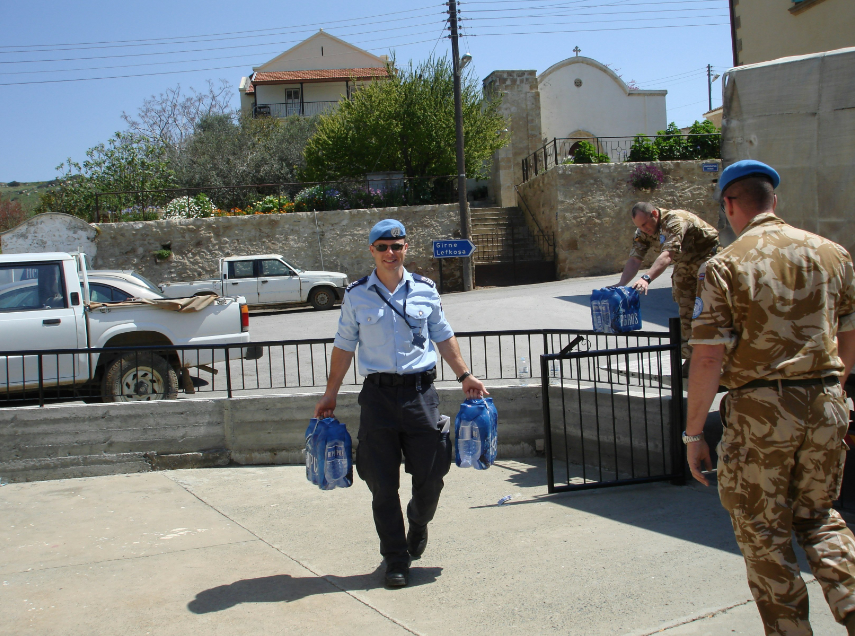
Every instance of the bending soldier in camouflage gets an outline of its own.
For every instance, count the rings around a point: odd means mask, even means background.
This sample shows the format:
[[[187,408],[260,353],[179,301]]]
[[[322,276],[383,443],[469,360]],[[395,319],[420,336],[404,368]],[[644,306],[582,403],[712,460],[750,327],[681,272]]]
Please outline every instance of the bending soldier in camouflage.
[[[678,306],[681,325],[682,357],[688,361],[691,356],[691,347],[688,341],[691,334],[691,319],[696,295],[698,269],[708,258],[719,250],[718,231],[693,213],[681,210],[670,210],[658,209],[649,203],[639,202],[631,210],[633,221],[637,227],[631,251],[618,285],[626,285],[637,273],[644,258],[651,248],[660,253],[646,274],[637,279],[631,286],[646,295],[649,283],[663,273],[666,268],[673,263],[672,286],[672,295]]]
[[[749,583],[767,635],[810,636],[808,596],[792,547],[792,532],[804,550],[836,620],[846,625],[849,634],[855,634],[855,538],[831,503],[839,494],[845,457],[848,411],[839,376],[847,377],[855,361],[855,273],[849,254],[837,244],[788,225],[774,214],[778,176],[772,168],[756,161],[740,161],[727,168],[721,176],[723,207],[738,239],[702,267],[691,340],[695,350],[690,372],[687,430],[684,434],[692,475],[704,485],[708,484],[701,467],[711,468],[709,450],[701,434],[719,383],[730,389],[722,402],[724,432],[718,448],[718,487],[722,504],[730,514],[735,535],[745,560]]]

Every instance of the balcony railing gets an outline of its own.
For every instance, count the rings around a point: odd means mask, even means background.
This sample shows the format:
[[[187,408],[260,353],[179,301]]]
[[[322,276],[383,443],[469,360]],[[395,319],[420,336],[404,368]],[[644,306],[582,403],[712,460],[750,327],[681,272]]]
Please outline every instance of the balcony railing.
[[[305,116],[313,116],[328,112],[333,109],[338,105],[339,101],[315,101],[313,102],[296,102],[261,104],[255,104],[253,107],[253,117],[268,116],[282,118],[296,115]]]

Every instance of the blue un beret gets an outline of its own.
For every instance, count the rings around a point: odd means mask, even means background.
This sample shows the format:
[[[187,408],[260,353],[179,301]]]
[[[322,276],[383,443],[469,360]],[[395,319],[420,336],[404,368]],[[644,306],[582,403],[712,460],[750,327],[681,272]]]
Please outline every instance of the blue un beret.
[[[392,219],[387,219],[379,222],[371,229],[369,237],[369,244],[372,244],[379,239],[394,239],[406,237],[405,227],[399,221]]]
[[[769,178],[774,188],[777,188],[780,182],[780,176],[774,169],[766,164],[756,160],[742,160],[734,163],[727,167],[722,173],[719,182],[719,187],[723,193],[731,184],[737,181],[750,176],[763,176]]]

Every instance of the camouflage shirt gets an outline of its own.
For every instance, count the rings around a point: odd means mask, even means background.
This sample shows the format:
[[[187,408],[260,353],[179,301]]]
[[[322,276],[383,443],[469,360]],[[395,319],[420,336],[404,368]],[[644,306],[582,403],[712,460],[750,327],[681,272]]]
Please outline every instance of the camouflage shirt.
[[[656,234],[650,235],[637,228],[629,256],[643,260],[649,249],[653,247],[655,251],[668,250],[673,261],[690,263],[704,261],[718,246],[718,231],[695,214],[682,210],[669,210],[659,209],[661,215]]]
[[[855,329],[855,274],[851,258],[844,248],[826,239],[791,226],[772,213],[763,213],[753,219],[736,241],[708,261],[699,271],[699,294],[693,316],[691,344],[726,345],[721,383],[728,388],[736,388],[756,379],[774,380],[779,379],[812,378],[843,373],[844,365],[837,352],[836,332]]]

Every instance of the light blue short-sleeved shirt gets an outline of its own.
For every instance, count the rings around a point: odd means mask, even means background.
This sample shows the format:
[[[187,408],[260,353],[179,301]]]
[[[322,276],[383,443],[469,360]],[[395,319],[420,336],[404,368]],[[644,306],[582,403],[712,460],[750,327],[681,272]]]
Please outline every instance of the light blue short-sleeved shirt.
[[[405,270],[402,280],[392,294],[378,278],[375,270],[372,274],[351,284],[345,292],[334,346],[352,353],[358,349],[358,371],[363,377],[375,372],[404,374],[424,372],[437,364],[437,355],[433,342],[444,342],[455,335],[444,316],[439,295],[433,282],[419,275],[413,275]],[[424,347],[417,347],[412,340],[417,334],[425,339]],[[382,299],[384,298],[396,308],[396,312]],[[400,314],[406,315],[406,320]]]

